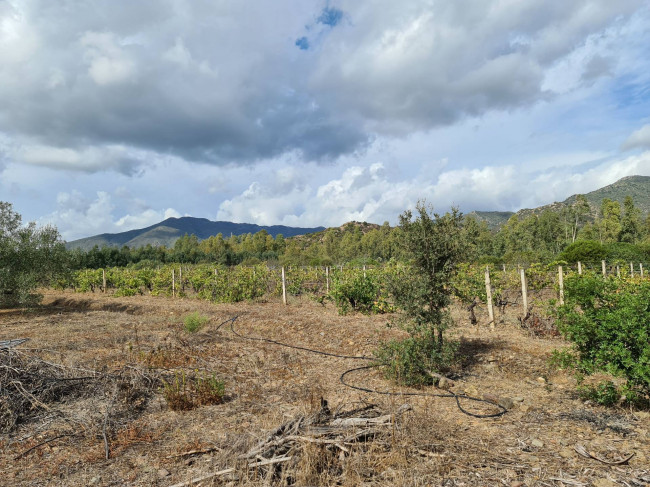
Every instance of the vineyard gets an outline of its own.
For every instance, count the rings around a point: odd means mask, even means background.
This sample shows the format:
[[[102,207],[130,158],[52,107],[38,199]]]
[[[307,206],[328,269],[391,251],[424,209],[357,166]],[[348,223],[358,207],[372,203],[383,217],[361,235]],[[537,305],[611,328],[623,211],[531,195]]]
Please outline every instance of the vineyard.
[[[281,268],[262,264],[251,266],[171,265],[154,267],[121,267],[79,270],[57,280],[51,287],[60,290],[70,289],[79,292],[100,292],[115,296],[148,295],[166,297],[190,297],[220,303],[230,303],[267,298],[283,297],[283,281],[286,295],[311,297],[317,300],[332,299],[343,313],[350,310],[381,313],[394,310],[386,284],[389,280],[398,278],[406,269],[403,263],[392,263],[384,266],[294,267]],[[534,264],[526,268],[515,266],[501,266],[495,269],[479,265],[461,264],[452,282],[454,296],[462,303],[471,303],[476,299],[483,304],[488,302],[485,275],[489,269],[491,297],[495,307],[502,310],[507,306],[522,305],[522,269],[525,276],[525,287],[531,299],[530,304],[542,308],[551,300],[557,300],[560,295],[559,269],[558,262],[548,265]],[[576,276],[605,276],[609,279],[638,282],[648,279],[644,264],[621,263],[605,265],[579,265],[569,266],[565,263],[561,266],[563,279],[570,279]]]

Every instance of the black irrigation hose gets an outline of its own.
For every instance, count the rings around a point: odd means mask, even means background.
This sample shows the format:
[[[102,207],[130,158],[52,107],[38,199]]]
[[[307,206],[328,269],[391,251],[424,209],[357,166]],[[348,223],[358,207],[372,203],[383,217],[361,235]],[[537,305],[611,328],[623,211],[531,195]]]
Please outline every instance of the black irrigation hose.
[[[495,404],[487,400],[464,395],[460,395],[450,392],[444,394],[409,392],[403,392],[381,391],[353,385],[345,381],[345,377],[349,374],[359,371],[383,366],[385,364],[375,364],[349,369],[342,373],[339,379],[342,384],[349,388],[369,393],[390,396],[410,396],[431,397],[454,398],[460,411],[469,416],[481,419],[499,417],[506,413],[507,409],[499,404]],[[265,338],[245,336],[237,332],[234,327],[234,323],[240,316],[236,315],[218,325],[215,331],[217,331],[225,324],[230,323],[230,329],[234,335],[244,340],[259,341],[294,349],[327,356],[339,358],[359,360],[374,360],[374,358],[365,356],[357,356],[341,355],[298,346],[288,344]],[[500,412],[489,414],[475,414],[463,408],[460,402],[461,398],[476,402],[486,403],[500,408]]]

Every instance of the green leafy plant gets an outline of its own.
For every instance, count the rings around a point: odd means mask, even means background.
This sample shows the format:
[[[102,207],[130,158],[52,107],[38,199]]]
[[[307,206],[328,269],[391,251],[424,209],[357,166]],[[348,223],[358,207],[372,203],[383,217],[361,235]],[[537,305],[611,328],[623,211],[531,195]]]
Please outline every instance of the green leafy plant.
[[[573,352],[576,358],[576,368],[580,373],[589,374],[599,371],[604,371],[616,377],[622,377],[625,381],[626,397],[635,396],[638,400],[650,398],[650,312],[650,282],[633,279],[627,280],[611,278],[604,279],[593,275],[574,275],[565,280],[565,305],[558,308],[558,327],[565,337],[573,343]],[[611,388],[599,390],[599,395],[610,396]]]
[[[448,311],[452,289],[451,283],[457,264],[465,250],[465,243],[462,237],[462,215],[455,209],[445,215],[429,214],[430,208],[420,202],[416,208],[418,215],[413,221],[412,211],[408,211],[400,216],[400,245],[409,258],[409,265],[400,267],[390,274],[388,286],[396,305],[403,311],[403,320],[399,323],[411,336],[403,341],[393,341],[382,344],[375,354],[379,362],[386,365],[386,376],[408,385],[422,385],[434,382],[430,372],[441,372],[449,366],[453,360],[456,344],[445,340],[444,331],[454,323]]]
[[[190,333],[195,333],[200,329],[209,321],[208,317],[201,315],[197,312],[194,312],[184,318],[184,326],[186,330]]]
[[[369,271],[364,271],[360,269],[347,269],[342,273],[336,274],[333,279],[330,295],[334,300],[338,309],[340,314],[345,314],[351,310],[366,313],[372,312],[375,305],[379,298],[380,289],[379,282],[375,274]]]

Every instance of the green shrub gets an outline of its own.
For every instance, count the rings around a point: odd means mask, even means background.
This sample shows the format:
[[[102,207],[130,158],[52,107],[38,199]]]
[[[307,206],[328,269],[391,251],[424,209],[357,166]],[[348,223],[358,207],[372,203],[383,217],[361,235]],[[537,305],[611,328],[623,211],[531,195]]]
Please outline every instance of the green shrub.
[[[650,394],[650,305],[650,281],[637,279],[623,280],[610,278],[606,279],[590,275],[572,275],[565,280],[565,305],[558,308],[558,327],[562,334],[573,343],[576,360],[576,366],[579,372],[588,374],[598,371],[603,371],[615,376],[625,378],[626,397],[637,396],[637,399],[648,398]],[[609,388],[598,393],[609,396]]]
[[[594,263],[599,262],[607,257],[608,252],[603,245],[596,241],[588,240],[580,240],[571,244],[560,254],[560,258],[570,263],[574,263],[579,261],[585,263]]]
[[[378,300],[380,292],[380,286],[377,277],[370,271],[365,271],[357,269],[347,269],[342,273],[337,274],[333,277],[330,295],[333,298],[340,313],[345,314],[351,310],[366,313],[370,313]]]
[[[189,315],[185,317],[184,322],[185,329],[190,333],[195,333],[201,328],[209,321],[208,317],[201,315],[197,312],[194,312]]]

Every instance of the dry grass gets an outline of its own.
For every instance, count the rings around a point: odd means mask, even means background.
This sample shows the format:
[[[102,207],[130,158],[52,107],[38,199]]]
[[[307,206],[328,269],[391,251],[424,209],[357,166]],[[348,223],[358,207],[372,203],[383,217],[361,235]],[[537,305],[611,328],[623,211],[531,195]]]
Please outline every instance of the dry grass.
[[[85,388],[53,394],[39,406],[22,393],[24,414],[0,435],[0,485],[171,485],[234,466],[235,472],[204,481],[202,485],[480,486],[497,485],[640,485],[650,480],[650,418],[647,412],[604,408],[582,402],[575,392],[575,380],[567,373],[548,368],[550,351],[565,344],[557,338],[538,338],[518,325],[518,310],[509,308],[494,333],[483,326],[471,327],[463,307],[452,311],[459,325],[453,332],[461,341],[465,358],[455,378],[455,391],[523,399],[503,417],[485,420],[464,416],[449,398],[399,396],[404,391],[385,381],[377,369],[353,374],[349,380],[362,386],[397,393],[389,397],[352,390],[339,383],[340,374],[361,362],[324,356],[235,337],[226,325],[217,330],[218,324],[236,314],[239,333],[346,355],[370,355],[380,341],[402,333],[386,327],[387,316],[338,315],[334,308],[305,300],[294,300],[288,308],[277,302],[218,305],[187,299],[63,294],[47,294],[44,306],[32,311],[0,311],[0,340],[25,337],[31,340],[19,347],[21,356],[57,365],[60,374],[78,373],[80,369],[111,377],[123,370],[123,385],[118,381],[85,381]],[[382,411],[395,411],[402,403],[411,403],[414,409],[386,429],[382,435],[350,447],[348,453],[320,444],[304,443],[290,465],[248,468],[237,458],[289,418],[315,413],[322,397],[326,397],[332,410],[375,404]],[[177,412],[167,406],[159,378],[181,373],[225,379],[224,402]],[[627,465],[611,466],[578,455],[573,448],[577,443],[610,460],[636,453]],[[184,331],[183,317],[196,311],[210,319],[196,334]],[[105,422],[111,458],[106,460],[102,427]],[[474,411],[486,410],[482,405],[463,402],[463,406]],[[479,323],[487,323],[484,311],[478,310]],[[29,362],[15,368],[27,371]]]

